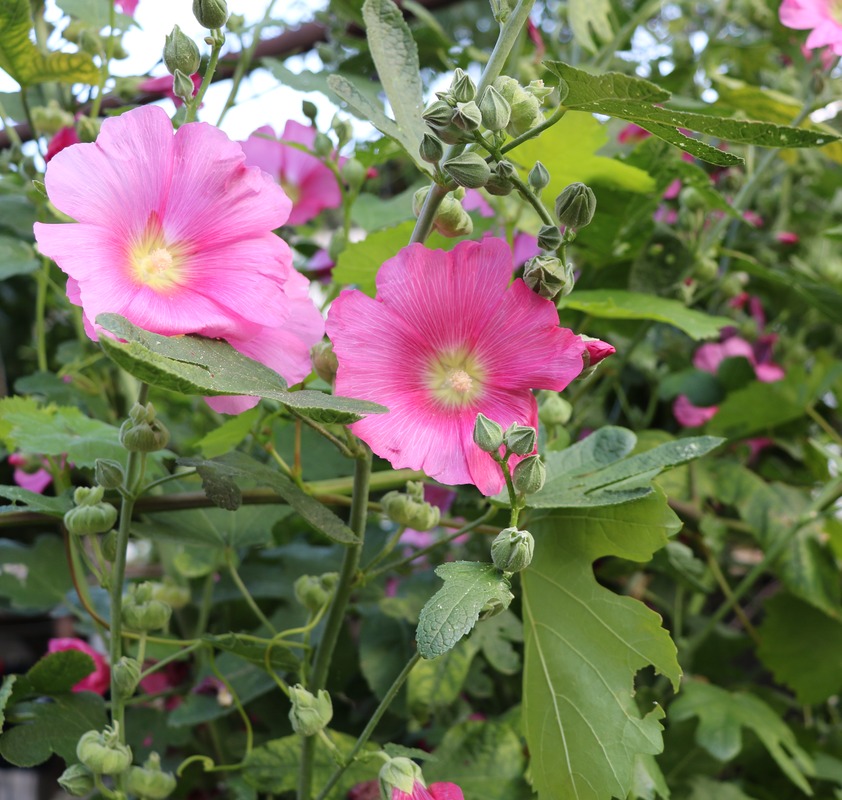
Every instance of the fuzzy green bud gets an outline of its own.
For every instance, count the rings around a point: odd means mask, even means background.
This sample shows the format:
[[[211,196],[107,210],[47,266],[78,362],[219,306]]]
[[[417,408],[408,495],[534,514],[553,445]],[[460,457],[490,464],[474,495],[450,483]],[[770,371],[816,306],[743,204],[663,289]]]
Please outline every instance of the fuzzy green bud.
[[[303,575],[296,579],[293,586],[296,599],[302,606],[312,613],[317,613],[328,603],[331,598],[338,579],[338,573],[332,572],[319,576]]]
[[[488,86],[480,99],[479,107],[482,117],[482,124],[489,131],[496,132],[505,129],[509,124],[511,116],[511,107],[506,99],[492,86]]]
[[[470,235],[473,230],[473,222],[471,218],[462,206],[459,200],[450,192],[440,203],[433,223],[436,230],[444,236],[449,237],[456,237]],[[429,190],[429,186],[417,190],[413,198],[413,212],[417,217],[420,213]]]
[[[172,794],[177,784],[175,776],[171,773],[161,771],[160,758],[157,753],[152,752],[142,767],[133,766],[126,774],[125,783],[125,788],[130,795],[134,795],[145,800],[164,800]]]
[[[174,75],[177,70],[188,76],[198,71],[200,64],[200,55],[198,47],[194,41],[183,33],[177,24],[166,37],[163,56],[165,65],[169,72]]]
[[[548,255],[539,255],[530,259],[524,264],[523,279],[527,286],[542,297],[553,299],[560,293],[565,296],[572,288],[573,281],[572,266],[563,264],[557,257]]]
[[[413,795],[416,783],[425,786],[421,769],[415,762],[405,757],[394,757],[384,764],[379,773],[378,780],[382,799],[391,800],[395,789],[407,795]]]
[[[337,138],[338,148],[340,149],[352,139],[353,135],[353,129],[349,121],[340,117],[339,115],[334,115],[331,124],[331,129],[335,132]]]
[[[545,251],[556,251],[561,245],[563,241],[563,237],[559,228],[553,225],[543,225],[538,232],[537,239],[538,246]]]
[[[550,174],[542,162],[537,161],[528,174],[528,181],[530,185],[536,192],[540,193],[550,183]]]
[[[93,773],[85,766],[77,763],[70,766],[66,769],[58,779],[59,784],[65,792],[74,797],[83,797],[89,795],[95,787]]]
[[[139,662],[135,659],[128,657],[122,656],[116,665],[112,667],[113,681],[119,695],[122,700],[129,700],[134,694],[140,680],[141,669]]]
[[[480,412],[476,418],[473,430],[473,440],[480,449],[488,453],[496,453],[503,444],[503,430],[500,424],[490,419]]]
[[[501,176],[494,170],[483,188],[490,194],[496,196],[505,196],[511,193],[513,189],[513,184],[507,179]]]
[[[232,14],[228,18],[226,26],[231,33],[240,34],[245,28],[246,21],[244,16],[240,14]]]
[[[422,113],[422,117],[427,124],[435,129],[450,125],[453,115],[453,108],[444,101],[438,100],[432,104]]]
[[[101,543],[101,548],[104,558],[109,562],[113,563],[116,557],[118,535],[116,530],[112,529],[102,536]]]
[[[334,146],[329,136],[319,131],[315,136],[313,148],[316,155],[322,158],[328,158],[334,152]]]
[[[470,76],[461,69],[457,68],[454,73],[454,75],[449,92],[453,99],[458,103],[466,103],[474,100],[476,93],[476,86]]]
[[[47,106],[37,106],[31,110],[32,121],[37,132],[44,135],[51,136],[55,134],[62,128],[74,125],[74,118],[72,114],[61,108],[55,100],[51,100]]]
[[[95,479],[98,485],[105,489],[115,489],[123,485],[124,475],[122,466],[116,461],[109,459],[96,459],[95,464]]]
[[[180,70],[176,69],[173,75],[173,94],[188,104],[192,99],[195,87],[190,77]]]
[[[504,432],[504,443],[510,452],[520,456],[525,456],[530,454],[534,451],[536,443],[536,433],[535,429],[527,426],[522,426],[514,423]]]
[[[120,441],[128,451],[143,452],[151,452],[165,448],[169,440],[169,432],[161,422],[156,419],[154,407],[150,402],[145,406],[135,403],[129,413],[129,417],[122,425],[120,431]]]
[[[555,206],[555,212],[560,224],[573,229],[578,230],[586,226],[592,221],[596,208],[596,198],[591,188],[580,181],[567,186],[556,199]]]
[[[696,188],[692,186],[687,186],[682,189],[679,196],[679,202],[681,206],[692,212],[706,210],[707,206],[707,202],[701,192]]]
[[[506,76],[500,76],[494,82],[493,86],[509,104],[511,109],[510,121],[506,128],[507,132],[512,136],[517,137],[534,127],[542,120],[541,101],[533,93],[526,90],[513,78]]]
[[[290,700],[292,705],[289,713],[289,717],[294,731],[301,736],[313,736],[326,727],[332,718],[333,714],[332,702],[329,694],[322,688],[315,696],[301,685],[299,684],[290,687]]]
[[[490,176],[490,168],[484,159],[478,154],[474,152],[465,152],[442,163],[442,170],[459,185],[468,188],[480,188],[487,182]]]
[[[170,606],[162,601],[154,599],[154,585],[150,582],[144,582],[139,584],[133,584],[130,588],[129,594],[123,598],[122,617],[123,622],[129,630],[147,632],[162,629],[168,624],[172,610]]]
[[[546,478],[546,469],[539,455],[529,456],[518,463],[515,467],[512,474],[512,478],[515,489],[520,493],[525,495],[537,493],[544,485]]]
[[[482,118],[479,108],[475,102],[471,101],[464,103],[458,103],[454,112],[452,122],[459,128],[467,132],[471,132],[476,130],[481,126]]]
[[[570,419],[572,415],[572,405],[565,399],[558,394],[553,392],[545,395],[539,406],[539,419],[545,425],[565,425]]]
[[[165,603],[175,610],[183,608],[189,604],[191,599],[191,594],[188,587],[179,584],[167,575],[162,581],[151,582],[152,588],[152,598]]]
[[[512,573],[520,571],[528,567],[532,560],[534,549],[534,539],[528,531],[515,528],[506,528],[493,541],[491,547],[492,562],[500,571]]]
[[[367,170],[360,161],[354,158],[349,158],[344,164],[341,169],[341,176],[345,183],[354,191],[358,191],[362,186],[366,178]]]
[[[75,127],[81,143],[93,143],[96,139],[100,131],[101,125],[101,120],[92,118],[86,115],[77,119]]]
[[[338,368],[338,360],[331,342],[322,342],[315,345],[311,348],[311,360],[314,368],[319,377],[327,383],[332,385],[335,379]]]
[[[74,495],[75,507],[66,512],[64,516],[64,524],[70,534],[81,536],[108,532],[116,522],[118,515],[117,509],[109,503],[102,502],[104,491],[102,485],[92,488],[80,487],[75,490]]]
[[[122,773],[131,765],[133,756],[130,748],[120,743],[117,731],[118,727],[116,721],[114,727],[106,727],[103,732],[92,730],[83,734],[78,743],[76,752],[78,760],[93,773],[104,775],[117,775]]]
[[[228,19],[229,13],[226,0],[193,0],[192,9],[194,16],[202,26],[210,30],[218,29],[223,27]]]
[[[398,524],[415,530],[422,531],[428,530],[437,526],[440,519],[440,509],[423,500],[423,485],[415,482],[408,482],[406,494],[393,490],[382,497],[381,504],[384,512],[390,519]]]
[[[422,138],[422,141],[419,148],[419,153],[421,157],[426,163],[437,164],[440,160],[443,154],[443,147],[438,138],[429,133],[425,133]]]

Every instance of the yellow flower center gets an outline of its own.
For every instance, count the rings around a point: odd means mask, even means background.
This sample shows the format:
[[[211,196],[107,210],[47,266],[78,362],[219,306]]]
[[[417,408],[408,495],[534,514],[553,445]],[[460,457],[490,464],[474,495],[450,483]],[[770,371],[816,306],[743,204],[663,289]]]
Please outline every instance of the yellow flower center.
[[[178,247],[168,246],[159,234],[145,237],[130,251],[129,259],[131,272],[136,282],[150,288],[159,293],[168,293],[181,285],[184,276],[183,262]]]
[[[482,392],[485,371],[474,356],[462,350],[448,353],[439,353],[432,360],[429,366],[427,384],[434,398],[446,406],[461,406],[471,404]]]

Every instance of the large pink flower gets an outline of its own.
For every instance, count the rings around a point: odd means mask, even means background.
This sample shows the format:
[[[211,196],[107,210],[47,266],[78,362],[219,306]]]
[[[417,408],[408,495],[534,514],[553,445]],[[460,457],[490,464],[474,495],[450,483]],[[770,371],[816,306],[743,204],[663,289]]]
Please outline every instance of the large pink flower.
[[[297,382],[310,373],[309,346],[322,337],[321,317],[306,295],[308,283],[293,268],[288,245],[271,231],[286,222],[291,205],[283,190],[259,168],[246,166],[242,148],[216,128],[204,123],[187,123],[174,134],[167,114],[160,107],[146,106],[105,121],[95,144],[78,144],[58,152],[47,169],[46,186],[51,201],[61,211],[77,220],[75,224],[35,224],[39,249],[69,275],[68,298],[83,307],[89,334],[97,315],[107,312],[119,313],[142,328],[165,335],[193,333],[227,340],[238,350],[278,370],[290,382]],[[255,399],[237,399],[233,405],[254,404]],[[217,398],[215,407],[224,407],[226,400]]]
[[[291,142],[302,145],[309,149],[313,148],[317,132],[314,128],[289,120],[279,140],[272,127],[264,126],[255,131],[242,145],[248,165],[256,165],[277,179],[294,204],[288,220],[289,225],[301,224],[315,218],[323,209],[338,208],[343,200],[334,174],[316,157],[286,143]]]
[[[392,786],[391,800],[464,800],[464,796],[461,789],[457,784],[445,782],[440,782],[431,784],[426,788],[422,782],[415,780],[411,793],[404,792],[396,786]]]
[[[110,669],[107,661],[103,655],[94,649],[86,642],[78,638],[66,637],[50,639],[48,643],[48,653],[54,653],[69,650],[77,650],[91,657],[95,667],[94,671],[72,687],[73,692],[90,691],[102,695],[108,691],[110,684]]]
[[[806,41],[806,47],[812,49],[829,46],[835,55],[842,55],[842,4],[837,0],[783,0],[779,10],[780,21],[784,26],[795,29],[811,31]]]
[[[354,290],[343,292],[331,308],[327,326],[339,363],[335,386],[338,394],[372,400],[389,407],[390,413],[368,417],[354,424],[351,430],[396,467],[420,469],[444,484],[474,483],[484,494],[496,494],[503,486],[502,472],[492,458],[473,443],[472,432],[478,412],[506,427],[514,423],[537,426],[537,406],[531,388],[562,389],[582,371],[585,346],[576,334],[559,326],[554,304],[530,291],[520,278],[509,285],[512,269],[511,252],[503,240],[487,238],[479,242],[461,242],[451,252],[429,250],[418,243],[405,248],[382,266],[377,277],[377,299]]]

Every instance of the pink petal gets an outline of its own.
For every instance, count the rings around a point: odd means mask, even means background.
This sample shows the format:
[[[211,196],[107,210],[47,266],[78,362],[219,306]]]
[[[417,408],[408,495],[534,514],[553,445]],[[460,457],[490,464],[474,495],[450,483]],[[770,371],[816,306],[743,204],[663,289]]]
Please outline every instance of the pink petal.
[[[52,482],[52,476],[46,469],[40,469],[34,472],[28,472],[22,468],[18,468],[13,471],[13,479],[16,485],[22,488],[35,493],[42,494]]]
[[[110,669],[107,661],[103,655],[94,649],[86,642],[80,639],[70,637],[50,639],[48,643],[48,653],[52,653],[70,650],[77,650],[91,657],[94,662],[95,671],[73,686],[73,692],[91,691],[101,695],[108,691],[110,684]]]
[[[697,427],[704,424],[715,416],[718,411],[718,406],[700,407],[693,404],[686,395],[680,395],[675,401],[673,407],[673,412],[676,419],[683,427]]]
[[[429,785],[428,790],[434,800],[464,800],[464,796],[462,790],[457,784],[444,782],[440,782]]]
[[[780,366],[772,364],[757,364],[755,368],[755,372],[758,380],[762,382],[773,382],[781,380],[785,377],[785,372]]]

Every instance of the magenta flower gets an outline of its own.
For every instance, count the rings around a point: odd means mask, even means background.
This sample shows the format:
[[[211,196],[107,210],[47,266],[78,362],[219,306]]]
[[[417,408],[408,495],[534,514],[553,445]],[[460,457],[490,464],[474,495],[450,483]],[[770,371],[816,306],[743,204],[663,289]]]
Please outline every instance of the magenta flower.
[[[246,166],[242,149],[217,129],[204,123],[187,123],[174,134],[167,114],[160,107],[146,106],[105,121],[96,142],[68,147],[52,160],[45,175],[49,198],[60,211],[78,220],[70,224],[35,224],[38,248],[70,276],[67,289],[70,301],[82,306],[89,334],[95,338],[93,323],[99,313],[119,313],[140,327],[164,335],[193,333],[226,340],[239,351],[276,369],[291,383],[299,381],[310,372],[309,347],[322,337],[321,317],[307,296],[307,281],[293,269],[290,249],[272,230],[285,223],[291,204],[280,187],[260,169]],[[253,398],[214,398],[214,407],[228,411],[258,402]]]
[[[601,340],[583,335],[579,335],[585,345],[587,356],[585,360],[588,366],[594,366],[609,356],[614,354],[616,350],[613,346]]]
[[[247,164],[259,167],[270,174],[280,183],[293,205],[288,221],[289,225],[298,225],[313,219],[323,210],[340,207],[342,199],[335,175],[316,157],[284,142],[292,142],[302,145],[309,149],[313,148],[317,132],[314,128],[289,120],[279,140],[272,128],[268,126],[260,127],[242,144]]]
[[[464,800],[464,796],[461,789],[457,784],[445,782],[432,783],[428,788],[421,781],[415,780],[411,793],[404,792],[396,786],[392,786],[391,800]]]
[[[778,231],[775,235],[777,242],[783,245],[790,246],[796,245],[799,241],[799,237],[796,232],[788,231]]]
[[[794,29],[811,31],[806,41],[806,46],[809,50],[827,46],[837,55],[842,55],[842,15],[834,0],[783,0],[779,9],[780,22],[785,26]]]
[[[8,463],[14,467],[13,478],[15,484],[22,488],[41,495],[52,482],[52,476],[49,471],[42,466],[44,463],[43,459],[34,459],[18,452],[8,455]]]
[[[45,162],[49,163],[53,157],[67,147],[81,142],[74,126],[64,126],[50,139],[45,156]]]
[[[648,138],[652,135],[649,131],[633,123],[629,123],[620,130],[617,137],[618,143],[623,144],[632,143],[636,144]]]
[[[77,638],[51,638],[48,643],[48,653],[54,653],[69,650],[77,650],[91,657],[95,667],[94,671],[72,687],[73,692],[90,691],[103,696],[108,690],[110,685],[110,669],[107,661],[104,656],[94,649],[86,642]]]
[[[450,252],[429,250],[418,243],[405,248],[383,265],[377,276],[377,299],[373,299],[356,290],[344,291],[331,307],[327,326],[339,364],[335,385],[338,394],[377,401],[390,409],[389,413],[368,417],[352,425],[353,432],[396,467],[418,468],[444,484],[474,483],[486,496],[499,492],[504,482],[498,465],[473,443],[472,432],[478,412],[507,427],[513,423],[537,427],[537,405],[531,388],[563,389],[582,371],[584,344],[573,332],[559,327],[554,304],[530,291],[520,278],[509,285],[512,269],[511,253],[505,242],[491,237],[478,242],[461,242]]]
[[[127,15],[134,15],[138,4],[140,0],[114,0],[116,9]]]

